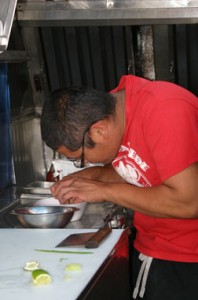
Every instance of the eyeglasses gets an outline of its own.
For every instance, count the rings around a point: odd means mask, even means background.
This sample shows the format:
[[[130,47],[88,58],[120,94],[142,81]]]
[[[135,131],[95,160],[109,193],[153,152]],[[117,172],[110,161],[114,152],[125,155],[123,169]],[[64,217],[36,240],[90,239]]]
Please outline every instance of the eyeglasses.
[[[82,150],[81,159],[75,159],[77,160],[69,158],[68,159],[73,162],[74,166],[78,168],[84,168],[86,164],[85,163],[84,153],[85,143],[85,136],[88,131],[89,131],[90,127],[90,126],[84,131],[83,135],[82,144],[81,143]]]
[[[85,139],[86,133],[88,133],[92,125],[97,122],[96,120],[90,124],[86,129],[83,134],[82,145],[81,143],[82,150],[81,159],[70,159],[68,158],[69,160],[73,162],[74,166],[78,168],[83,168],[87,165],[89,165],[89,163],[85,163],[84,153],[85,143]]]
[[[80,168],[84,168],[85,166],[84,152],[85,144],[85,137],[86,133],[90,130],[88,129],[90,128],[86,129],[83,135],[82,145],[80,146],[82,146],[82,150],[81,159]]]

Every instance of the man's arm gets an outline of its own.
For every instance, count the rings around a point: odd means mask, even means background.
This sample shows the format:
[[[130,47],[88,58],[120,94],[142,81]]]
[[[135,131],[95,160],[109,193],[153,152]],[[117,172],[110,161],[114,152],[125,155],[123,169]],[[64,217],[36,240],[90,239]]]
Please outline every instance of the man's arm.
[[[104,182],[126,182],[115,170],[112,165],[113,164],[109,164],[102,167],[101,166],[97,166],[83,169],[68,175],[63,177],[62,180],[68,180],[68,178],[75,177],[88,179],[101,181]]]
[[[113,196],[110,186],[106,188],[105,193],[107,194],[107,198],[111,196],[112,201],[116,203],[121,202],[122,205],[129,208],[143,213],[149,215],[156,217],[177,218],[198,218],[198,162],[190,166],[177,174],[171,177],[158,186],[147,188],[142,188],[125,184],[115,185]]]
[[[89,202],[110,201],[136,211],[156,217],[177,218],[198,218],[198,163],[195,163],[182,171],[166,180],[158,186],[145,188],[134,186],[125,182],[119,181],[119,175],[114,174],[113,170],[108,165],[106,176],[100,169],[95,174],[95,180],[91,180],[85,177],[67,176],[64,181],[56,183],[52,188],[53,196],[57,198],[62,203],[75,203],[85,201]]]

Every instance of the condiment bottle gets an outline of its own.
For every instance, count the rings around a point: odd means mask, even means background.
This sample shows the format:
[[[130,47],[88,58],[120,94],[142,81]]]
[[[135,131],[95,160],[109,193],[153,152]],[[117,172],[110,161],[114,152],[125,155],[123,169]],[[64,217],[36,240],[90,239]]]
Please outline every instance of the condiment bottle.
[[[46,177],[46,181],[55,182],[59,180],[60,179],[59,176],[59,172],[56,172],[55,169],[53,160],[56,159],[57,159],[58,155],[59,154],[55,151],[54,150],[53,159],[51,165],[47,173]]]

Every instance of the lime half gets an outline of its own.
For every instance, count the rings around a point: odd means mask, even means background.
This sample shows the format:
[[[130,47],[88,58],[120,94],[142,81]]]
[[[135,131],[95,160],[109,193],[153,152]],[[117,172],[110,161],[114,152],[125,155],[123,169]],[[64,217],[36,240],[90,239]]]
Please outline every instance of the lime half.
[[[42,269],[38,269],[33,271],[32,272],[32,280],[35,285],[43,285],[50,284],[52,281],[52,279],[49,273],[46,271]]]

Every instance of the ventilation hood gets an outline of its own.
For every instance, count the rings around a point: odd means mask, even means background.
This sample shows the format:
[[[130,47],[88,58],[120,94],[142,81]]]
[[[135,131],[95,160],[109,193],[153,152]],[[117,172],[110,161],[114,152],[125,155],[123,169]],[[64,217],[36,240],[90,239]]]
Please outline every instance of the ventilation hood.
[[[6,50],[8,45],[10,34],[12,26],[16,8],[17,0],[1,0],[0,3],[0,53]]]
[[[116,25],[129,25],[158,24],[168,24],[191,23],[198,23],[198,0],[85,0],[83,1],[77,0],[19,0],[17,7],[17,19],[22,26],[69,26]]]

